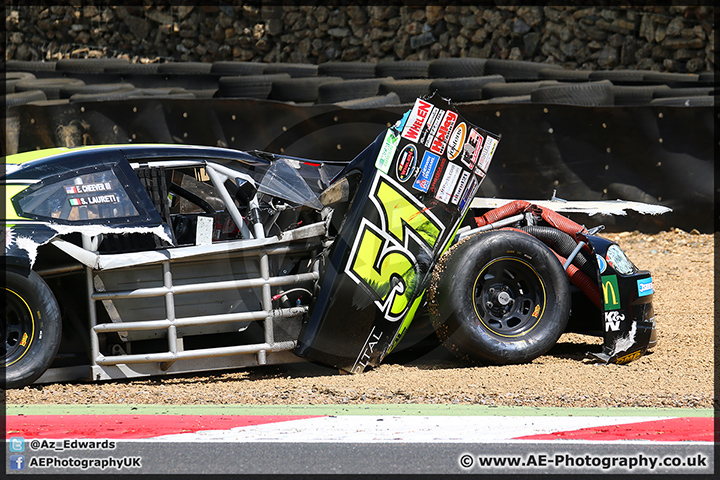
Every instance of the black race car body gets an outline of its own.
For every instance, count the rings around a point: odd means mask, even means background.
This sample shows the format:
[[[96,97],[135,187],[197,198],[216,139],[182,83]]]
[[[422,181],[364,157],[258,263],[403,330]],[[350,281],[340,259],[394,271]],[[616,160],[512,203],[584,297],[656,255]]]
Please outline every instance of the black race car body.
[[[6,193],[3,349],[7,387],[20,387],[35,382],[108,379],[202,371],[311,360],[356,373],[377,364],[400,343],[417,313],[427,307],[440,340],[452,350],[490,363],[524,362],[547,351],[565,330],[604,336],[604,351],[595,355],[604,361],[622,363],[640,356],[655,343],[651,276],[633,266],[616,245],[578,226],[561,232],[572,239],[571,252],[541,229],[563,231],[527,204],[512,215],[490,215],[494,221],[466,232],[472,216],[494,213],[478,210],[467,216],[500,138],[464,120],[446,99],[424,98],[349,163],[323,162],[261,152],[183,145],[124,145],[50,149],[8,156],[2,179]],[[437,278],[455,279],[452,262],[478,254],[465,290],[444,285]],[[541,331],[544,346],[528,353],[521,347]],[[586,288],[572,279],[582,267]],[[497,266],[516,271],[505,278]],[[463,295],[451,299],[447,290]],[[545,266],[557,274],[547,277]]]

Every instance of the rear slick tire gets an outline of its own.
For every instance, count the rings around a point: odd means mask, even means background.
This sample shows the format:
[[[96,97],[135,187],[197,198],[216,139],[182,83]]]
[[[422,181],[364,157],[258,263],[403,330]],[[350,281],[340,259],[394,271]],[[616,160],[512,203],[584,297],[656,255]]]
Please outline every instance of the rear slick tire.
[[[57,301],[51,290],[42,278],[34,271],[22,273],[18,270],[9,268],[5,271],[5,280],[2,290],[2,312],[3,316],[2,335],[5,343],[1,346],[5,373],[6,388],[21,388],[34,382],[49,368],[57,353],[60,344],[62,328],[61,317]]]
[[[528,234],[511,231],[496,231],[473,236],[455,246],[440,261],[429,290],[429,310],[434,328],[443,345],[461,359],[496,365],[526,363],[545,353],[553,347],[565,329],[569,318],[571,299],[569,283],[565,271],[554,253],[540,241]]]

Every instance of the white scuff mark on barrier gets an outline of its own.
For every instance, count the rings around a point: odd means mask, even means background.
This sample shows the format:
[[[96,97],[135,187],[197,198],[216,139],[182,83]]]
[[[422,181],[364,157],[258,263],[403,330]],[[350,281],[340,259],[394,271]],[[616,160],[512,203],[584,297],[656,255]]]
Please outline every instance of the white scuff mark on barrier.
[[[616,339],[613,346],[611,357],[621,352],[626,351],[634,345],[635,341],[635,337],[637,330],[637,322],[633,321],[631,328],[627,335]]]
[[[666,206],[620,200],[598,201],[527,200],[529,203],[561,213],[583,213],[591,216],[596,214],[605,215],[618,215],[623,216],[627,215],[627,211],[631,210],[641,214],[658,215],[673,211]],[[473,200],[471,208],[497,208],[515,200],[508,199],[487,198],[478,197]]]

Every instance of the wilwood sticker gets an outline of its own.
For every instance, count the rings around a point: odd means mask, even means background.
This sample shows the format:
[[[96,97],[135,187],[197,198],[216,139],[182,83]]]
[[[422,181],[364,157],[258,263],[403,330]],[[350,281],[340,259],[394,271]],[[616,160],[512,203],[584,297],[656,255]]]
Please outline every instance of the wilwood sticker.
[[[451,196],[459,177],[463,170],[461,167],[453,163],[448,163],[446,170],[435,198],[446,204],[450,201]]]

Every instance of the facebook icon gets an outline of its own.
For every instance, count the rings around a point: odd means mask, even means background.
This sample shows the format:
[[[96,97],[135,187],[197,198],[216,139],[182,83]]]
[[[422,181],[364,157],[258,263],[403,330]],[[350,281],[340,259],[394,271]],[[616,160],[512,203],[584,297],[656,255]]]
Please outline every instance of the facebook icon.
[[[10,469],[13,470],[23,470],[24,468],[25,462],[24,455],[10,455],[9,461],[10,463]]]

